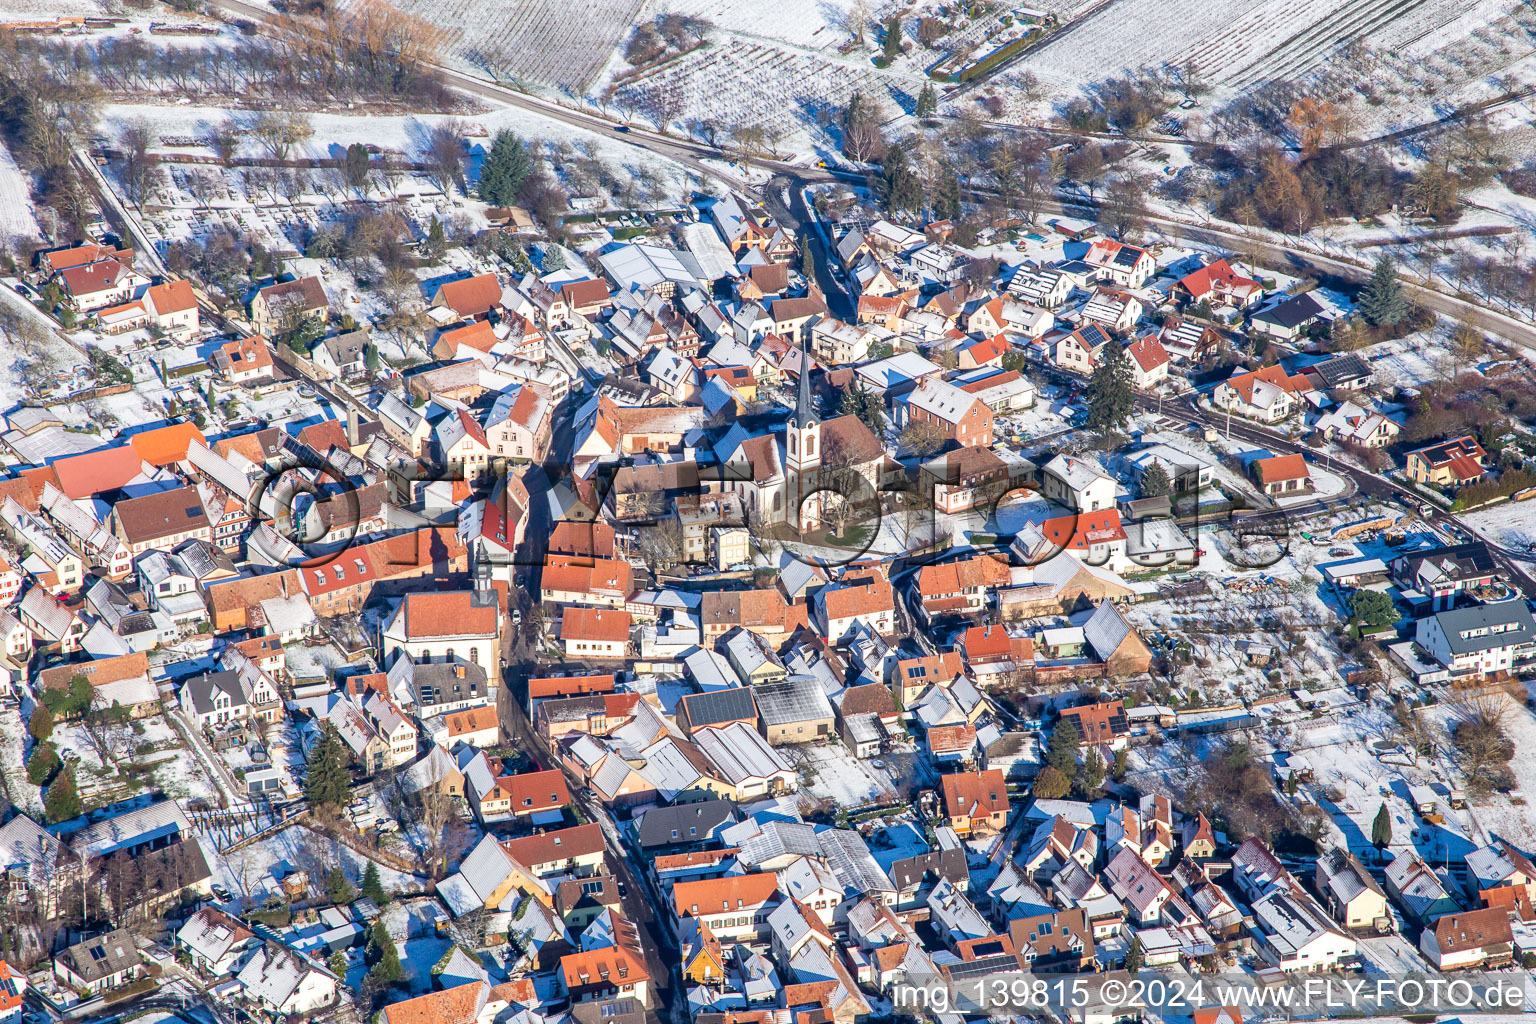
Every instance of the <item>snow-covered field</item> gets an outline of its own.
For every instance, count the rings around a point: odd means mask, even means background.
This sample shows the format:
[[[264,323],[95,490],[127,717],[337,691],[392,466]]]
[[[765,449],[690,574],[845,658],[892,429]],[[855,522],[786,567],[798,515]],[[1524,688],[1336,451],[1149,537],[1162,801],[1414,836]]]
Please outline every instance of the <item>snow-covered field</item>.
[[[763,127],[775,152],[803,151],[806,146],[827,147],[830,139],[824,128],[839,121],[839,113],[853,93],[862,92],[879,105],[884,118],[894,117],[911,108],[923,84],[919,77],[878,71],[872,65],[830,59],[747,40],[731,39],[698,50],[634,78],[618,91],[619,100],[628,102],[638,116],[650,120],[647,98],[659,93],[673,98],[680,113],[674,124],[698,120],[726,128],[737,124]]]
[[[1489,541],[1528,558],[1536,558],[1536,501],[1507,502],[1484,509],[1462,514],[1460,518]]]
[[[642,14],[643,0],[590,0],[578,7],[528,0],[491,4],[465,0],[405,0],[394,5],[445,31],[449,38],[443,49],[468,68],[492,72],[497,78],[524,81],[579,93],[600,70]]]
[[[8,147],[0,142],[0,244],[5,244],[15,237],[34,238],[38,236],[38,226],[35,219],[28,181],[17,165]]]

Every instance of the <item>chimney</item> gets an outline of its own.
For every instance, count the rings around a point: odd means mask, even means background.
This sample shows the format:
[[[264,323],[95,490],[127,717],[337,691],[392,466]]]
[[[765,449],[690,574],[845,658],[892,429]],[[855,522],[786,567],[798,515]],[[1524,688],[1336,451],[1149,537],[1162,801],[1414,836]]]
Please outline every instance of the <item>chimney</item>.
[[[346,435],[349,447],[359,445],[359,418],[355,407],[349,403],[347,407],[347,420]]]

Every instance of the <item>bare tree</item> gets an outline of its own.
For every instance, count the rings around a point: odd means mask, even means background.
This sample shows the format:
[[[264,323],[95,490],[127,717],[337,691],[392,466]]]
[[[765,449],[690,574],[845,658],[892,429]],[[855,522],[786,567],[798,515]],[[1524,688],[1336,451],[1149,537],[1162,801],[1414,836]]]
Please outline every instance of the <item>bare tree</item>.
[[[207,210],[209,206],[209,200],[213,198],[220,183],[213,173],[205,170],[195,170],[186,175],[186,187],[188,192],[203,210]]]
[[[450,119],[434,126],[428,136],[425,158],[433,181],[445,195],[451,194],[453,187],[464,189],[465,152],[463,143],[464,133],[462,125],[456,120]]]
[[[255,117],[250,126],[250,132],[261,144],[269,157],[275,161],[284,162],[289,159],[297,145],[314,133],[308,115],[301,112],[287,111],[265,111]]]
[[[207,137],[208,145],[214,152],[220,162],[227,165],[231,163],[238,149],[241,130],[238,124],[231,119],[227,118],[210,127]]]
[[[157,157],[148,151],[155,141],[155,136],[144,121],[138,120],[126,124],[119,133],[118,138],[122,162],[122,179],[126,195],[135,204],[142,205],[156,176],[159,161]]]

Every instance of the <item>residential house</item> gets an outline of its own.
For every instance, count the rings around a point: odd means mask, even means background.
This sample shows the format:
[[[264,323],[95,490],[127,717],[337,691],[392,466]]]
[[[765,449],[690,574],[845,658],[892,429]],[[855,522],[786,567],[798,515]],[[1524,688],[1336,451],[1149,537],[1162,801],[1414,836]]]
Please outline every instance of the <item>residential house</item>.
[[[61,287],[68,303],[78,313],[86,313],[126,304],[150,285],[150,279],[136,271],[131,262],[109,257],[83,265],[61,269],[54,277]]]
[[[1204,303],[1213,309],[1225,306],[1241,311],[1259,301],[1263,295],[1263,288],[1259,282],[1239,274],[1226,259],[1222,257],[1180,278],[1174,288],[1175,292],[1194,304]]]
[[[1457,487],[1479,480],[1488,472],[1485,451],[1475,438],[1469,435],[1459,437],[1409,452],[1406,456],[1406,472],[1410,479],[1419,483],[1451,488]]]
[[[883,575],[877,574],[868,580],[829,586],[818,591],[813,600],[814,614],[823,638],[829,642],[841,640],[860,625],[881,636],[893,635],[896,627],[894,591]]]
[[[1148,333],[1131,343],[1126,349],[1130,362],[1132,383],[1135,388],[1148,391],[1169,377],[1170,355],[1155,334]]]
[[[1459,905],[1451,896],[1438,875],[1416,853],[1400,852],[1387,866],[1384,873],[1384,888],[1408,918],[1418,925],[1429,925],[1441,917],[1459,910]]]
[[[1090,374],[1097,364],[1097,358],[1112,339],[1107,330],[1098,323],[1089,322],[1057,340],[1052,353],[1052,360],[1059,367],[1080,374]]]
[[[1090,513],[1115,509],[1118,484],[1095,458],[1058,454],[1042,467],[1042,491],[1047,498],[1082,513]]]
[[[1290,375],[1280,365],[1270,365],[1254,371],[1235,372],[1225,381],[1218,384],[1212,393],[1212,403],[1215,408],[1265,423],[1278,423],[1292,416],[1301,408],[1304,397],[1314,390],[1305,374]]]
[[[1252,472],[1263,493],[1270,498],[1284,497],[1312,492],[1312,483],[1309,466],[1301,453],[1255,459],[1252,464]]]
[[[776,875],[769,873],[744,874],[676,883],[672,891],[673,908],[681,930],[685,918],[696,918],[722,942],[767,941],[771,933],[767,919],[782,900]]]
[[[1319,857],[1316,864],[1316,889],[1322,895],[1324,904],[1339,922],[1351,930],[1378,928],[1389,925],[1386,894],[1365,866],[1345,848],[1332,847]]]
[[[1318,418],[1314,424],[1314,429],[1324,440],[1341,442],[1371,448],[1380,448],[1392,444],[1400,434],[1401,428],[1395,421],[1379,413],[1369,411],[1349,401],[1345,401]]]
[[[1511,672],[1517,663],[1523,663],[1533,652],[1533,643],[1536,639],[1536,622],[1522,600],[1496,604],[1447,609],[1415,620],[1415,642],[1438,663],[1446,668],[1454,682],[1479,680]]]
[[[1477,968],[1490,969],[1508,965],[1513,959],[1513,934],[1508,911],[1502,907],[1488,907],[1483,909],[1446,914],[1420,932],[1419,946],[1421,951],[1437,969],[1442,971]]]
[[[941,776],[941,792],[946,824],[961,836],[983,836],[999,832],[1006,826],[1009,808],[1006,778],[1001,770],[993,769],[985,771],[962,772]]]
[[[200,311],[191,284],[185,280],[175,280],[151,286],[145,291],[142,301],[154,326],[171,339],[180,342],[189,340],[197,335],[200,327]]]
[[[188,539],[212,540],[210,524],[197,488],[189,485],[120,501],[113,505],[110,522],[113,531],[135,556],[153,548],[172,548]]]
[[[1040,915],[1020,917],[1009,921],[1007,934],[1011,941],[1020,968],[1024,970],[1073,972],[1082,970],[1093,963],[1095,950],[1093,930],[1086,913],[1081,907]]]
[[[215,372],[231,383],[244,385],[273,376],[273,361],[264,336],[260,335],[238,337],[223,344],[214,350],[209,361]]]
[[[1083,260],[1094,272],[1098,279],[1111,281],[1124,288],[1135,289],[1142,287],[1150,277],[1156,266],[1156,259],[1144,249],[1104,237],[1093,242]]]
[[[1491,585],[1503,575],[1485,541],[1475,540],[1463,544],[1419,549],[1395,557],[1390,564],[1392,577],[1405,589],[1418,591],[1430,599],[1432,611],[1440,611],[1453,606],[1464,597]]]
[[[478,321],[488,319],[493,311],[498,312],[502,309],[502,285],[493,273],[485,273],[439,284],[430,297],[428,304],[429,308],[446,310],[462,321]]]
[[[1076,730],[1081,744],[1091,746],[1102,746],[1114,750],[1124,749],[1128,744],[1130,737],[1129,721],[1122,701],[1117,700],[1078,707],[1066,708],[1061,713],[1062,723],[1070,722]]]
[[[194,967],[202,976],[217,979],[232,975],[243,963],[252,950],[261,945],[261,940],[241,922],[214,907],[205,907],[195,912],[176,933],[175,946],[188,954]]]
[[[308,1015],[336,1003],[340,980],[331,972],[290,947],[269,940],[258,949],[236,976],[243,998],[257,1007],[270,1013],[294,1016]]]
[[[919,423],[931,425],[948,441],[953,441],[963,447],[992,445],[994,439],[993,428],[994,415],[991,409],[977,397],[946,381],[924,378],[898,401],[896,408],[898,427],[907,428]]]
[[[1293,341],[1315,323],[1327,316],[1327,310],[1310,292],[1298,295],[1285,297],[1273,305],[1252,315],[1249,322],[1251,331],[1286,341]]]
[[[615,609],[568,607],[562,611],[560,627],[560,641],[567,656],[579,659],[602,659],[623,658],[627,651],[632,619],[629,612]]]
[[[251,322],[257,333],[269,337],[278,336],[294,329],[306,321],[322,326],[328,314],[329,304],[319,277],[309,277],[275,284],[258,290],[250,300]]]
[[[54,958],[53,967],[54,976],[83,996],[96,996],[123,987],[144,976],[146,970],[133,935],[126,929],[121,928],[114,931],[88,938],[67,947]]]

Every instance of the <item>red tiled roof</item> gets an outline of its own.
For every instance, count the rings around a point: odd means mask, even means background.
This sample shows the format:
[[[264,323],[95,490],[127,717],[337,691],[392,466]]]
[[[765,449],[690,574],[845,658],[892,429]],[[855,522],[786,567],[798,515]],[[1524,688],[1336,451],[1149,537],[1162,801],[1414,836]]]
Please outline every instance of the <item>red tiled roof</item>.
[[[1047,519],[1040,524],[1040,530],[1048,542],[1069,551],[1087,551],[1093,544],[1111,542],[1126,539],[1118,510],[1111,509],[1090,513],[1083,513]]]
[[[185,280],[176,280],[152,286],[147,290],[146,295],[157,314],[162,316],[195,308],[197,301],[190,283]]]
[[[506,841],[500,844],[504,852],[519,864],[529,868],[544,864],[600,853],[605,849],[602,828],[596,823],[582,825]]]
[[[1008,810],[1008,797],[1005,777],[1001,769],[990,769],[985,771],[965,772],[941,776],[941,791],[946,812],[950,817],[965,816],[980,816]]]
[[[136,449],[129,445],[91,452],[55,461],[51,467],[60,490],[70,499],[80,499],[122,487],[140,474],[143,460]]]
[[[573,607],[564,610],[562,617],[561,640],[586,640],[606,642],[623,642],[628,640],[631,623],[630,613],[622,610]]]
[[[465,635],[483,635],[497,633],[499,609],[493,605],[474,605],[472,591],[452,591],[448,592],[414,592],[406,595],[404,607],[406,636],[411,639]]]
[[[194,440],[206,446],[206,436],[192,422],[182,422],[136,434],[129,438],[129,443],[142,460],[158,467],[162,467],[185,460],[190,443]]]
[[[1144,373],[1150,372],[1156,368],[1169,362],[1169,357],[1164,347],[1155,335],[1147,334],[1131,344],[1127,351]]]
[[[464,317],[481,315],[500,304],[502,287],[494,274],[486,273],[440,285],[434,301],[440,301],[459,315]]]
[[[753,908],[768,902],[778,891],[777,877],[771,873],[752,873],[734,876],[679,882],[673,887],[674,907],[678,917],[693,915],[695,906],[699,915],[715,914],[739,908]]]
[[[510,789],[514,813],[540,811],[563,807],[570,803],[571,799],[563,774],[557,769],[541,771],[510,776]]]
[[[1255,465],[1262,483],[1267,484],[1297,479],[1307,479],[1310,475],[1304,456],[1298,453],[1256,460]]]

